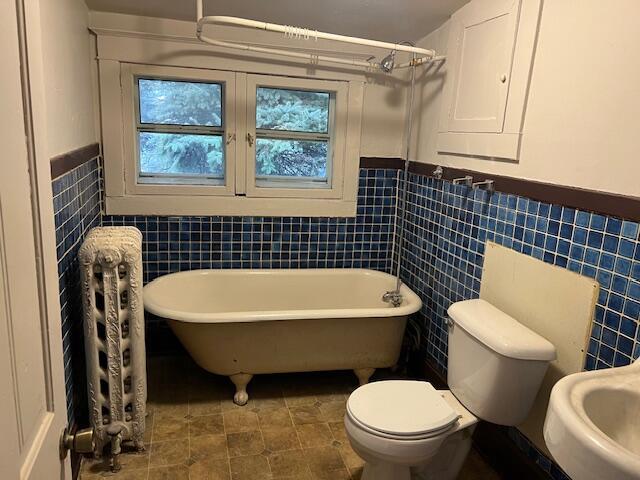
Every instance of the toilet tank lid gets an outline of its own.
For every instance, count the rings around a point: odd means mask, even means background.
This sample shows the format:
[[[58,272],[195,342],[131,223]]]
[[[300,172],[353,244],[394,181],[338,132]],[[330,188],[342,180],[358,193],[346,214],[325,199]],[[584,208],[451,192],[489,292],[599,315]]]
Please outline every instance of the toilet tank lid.
[[[482,343],[499,354],[511,358],[529,360],[551,361],[556,358],[556,350],[553,344],[540,335],[520,323],[515,319],[483,299],[475,299],[453,303],[448,310],[448,314],[454,323]]]

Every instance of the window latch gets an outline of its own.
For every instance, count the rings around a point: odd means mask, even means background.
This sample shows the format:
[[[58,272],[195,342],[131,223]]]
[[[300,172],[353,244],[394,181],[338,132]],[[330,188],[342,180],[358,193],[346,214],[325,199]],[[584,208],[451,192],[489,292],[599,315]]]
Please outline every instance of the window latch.
[[[234,133],[229,133],[227,136],[226,144],[229,145],[231,142],[236,140],[236,134]]]
[[[254,138],[252,134],[251,133],[247,133],[246,138],[248,143],[250,147],[252,147],[254,143]]]

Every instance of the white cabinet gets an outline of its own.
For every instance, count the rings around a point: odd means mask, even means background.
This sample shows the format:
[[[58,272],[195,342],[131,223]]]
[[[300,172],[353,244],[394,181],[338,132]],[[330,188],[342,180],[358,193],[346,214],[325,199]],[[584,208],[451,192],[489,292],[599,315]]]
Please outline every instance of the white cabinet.
[[[443,104],[438,139],[438,152],[478,156],[495,157],[517,160],[518,156],[528,88],[540,12],[540,0],[473,0],[452,16],[447,49],[447,77],[443,94]]]

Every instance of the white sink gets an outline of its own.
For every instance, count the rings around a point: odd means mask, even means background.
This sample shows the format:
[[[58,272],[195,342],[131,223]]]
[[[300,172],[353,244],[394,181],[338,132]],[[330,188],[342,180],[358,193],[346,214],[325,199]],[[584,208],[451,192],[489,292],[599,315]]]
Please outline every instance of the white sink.
[[[573,374],[563,378],[553,387],[544,427],[545,442],[555,460],[574,480],[608,479],[625,480],[640,480],[640,359],[628,366]]]

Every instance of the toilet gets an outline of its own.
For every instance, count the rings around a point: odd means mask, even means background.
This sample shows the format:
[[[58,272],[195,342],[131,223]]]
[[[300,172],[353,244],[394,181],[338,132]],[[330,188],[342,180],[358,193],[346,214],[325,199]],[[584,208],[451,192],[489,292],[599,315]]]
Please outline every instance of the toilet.
[[[449,309],[448,364],[448,382],[450,390],[436,390],[429,382],[408,380],[391,380],[374,382],[359,387],[349,397],[344,421],[347,435],[354,450],[366,462],[361,480],[456,479],[471,446],[471,436],[479,419],[502,425],[517,425],[527,417],[549,364],[556,358],[555,346],[485,300],[477,299],[454,303]]]

